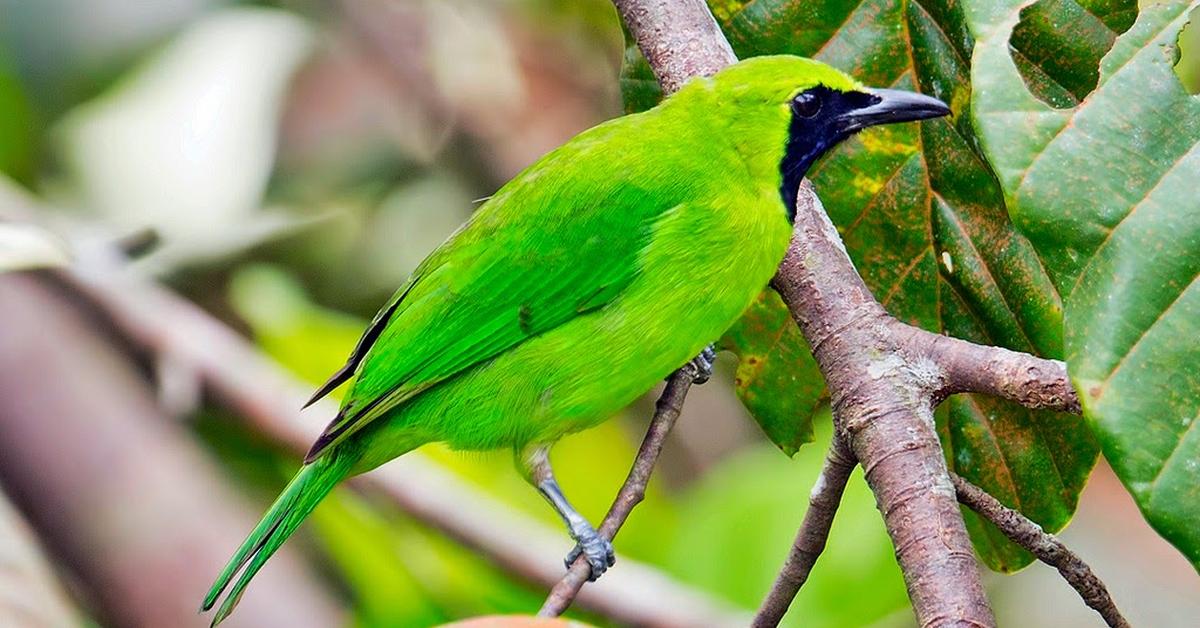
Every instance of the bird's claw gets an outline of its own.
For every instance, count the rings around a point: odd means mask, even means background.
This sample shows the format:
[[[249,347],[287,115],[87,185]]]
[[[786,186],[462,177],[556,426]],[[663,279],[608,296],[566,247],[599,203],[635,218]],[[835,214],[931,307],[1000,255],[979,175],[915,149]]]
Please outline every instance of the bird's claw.
[[[693,378],[693,383],[697,385],[706,383],[711,377],[713,373],[713,367],[716,357],[716,352],[713,345],[708,345],[694,358],[689,362],[694,373]]]
[[[593,528],[589,525],[588,527],[580,530],[574,535],[577,541],[576,545],[568,554],[564,562],[569,570],[579,555],[584,555],[590,567],[589,581],[595,581],[610,567],[615,564],[615,554],[613,546],[610,541],[604,538]]]

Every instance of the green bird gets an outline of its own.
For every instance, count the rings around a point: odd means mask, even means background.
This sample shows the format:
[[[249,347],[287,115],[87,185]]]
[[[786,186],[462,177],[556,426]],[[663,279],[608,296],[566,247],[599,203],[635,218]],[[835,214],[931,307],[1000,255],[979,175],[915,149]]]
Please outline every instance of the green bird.
[[[730,327],[770,281],[788,246],[799,183],[813,161],[839,142],[867,126],[945,116],[950,109],[939,100],[911,92],[868,88],[825,64],[791,55],[744,60],[708,78],[696,78],[651,110],[601,123],[553,150],[507,183],[420,265],[369,325],[345,365],[314,394],[314,401],[355,376],[338,413],[311,448],[300,470],[234,555],[202,602],[209,611],[230,583],[240,573],[213,619],[214,626],[230,614],[252,577],[340,480],[369,470],[425,444],[442,441],[459,450],[511,448],[519,467],[562,517],[577,544],[567,560],[585,554],[594,580],[614,563],[613,547],[567,502],[550,469],[547,451],[559,438],[601,423],[693,358],[710,368],[712,355],[705,347]]]

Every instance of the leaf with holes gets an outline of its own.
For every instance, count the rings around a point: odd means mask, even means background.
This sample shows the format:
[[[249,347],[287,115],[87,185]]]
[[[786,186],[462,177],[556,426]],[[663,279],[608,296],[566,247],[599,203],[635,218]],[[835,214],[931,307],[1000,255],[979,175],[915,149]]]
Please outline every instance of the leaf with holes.
[[[874,128],[852,139],[814,167],[810,175],[863,278],[890,313],[912,324],[981,342],[1057,358],[1062,352],[1060,300],[1033,247],[1011,225],[997,179],[981,156],[970,116],[971,87],[968,80],[973,44],[960,4],[946,0],[863,0],[852,3],[760,0],[752,3],[713,7],[740,57],[784,52],[814,57],[847,71],[866,84],[924,91],[951,103],[955,119]],[[1059,530],[1069,519],[1096,458],[1096,445],[1081,418],[1028,411],[1010,402],[964,396],[950,400],[937,416],[950,467],[1051,530]],[[724,345],[738,353],[737,392],[769,437],[788,453],[810,437],[810,411],[825,395],[815,363],[776,296],[764,296],[728,334]],[[1033,559],[996,530],[967,512],[968,523],[980,555],[993,569],[1015,570]],[[626,69],[627,82],[650,76],[642,60]]]
[[[1200,567],[1200,397],[1200,256],[1200,101],[1186,92],[1172,70],[1178,34],[1198,3],[1166,2],[1147,6],[1099,64],[1098,88],[1072,109],[1054,109],[1028,90],[1006,42],[1021,18],[1020,2],[980,2],[966,6],[972,30],[980,35],[972,77],[980,93],[973,110],[987,156],[996,167],[1013,219],[1037,249],[1065,301],[1065,352],[1069,370],[1106,456],[1155,529]]]

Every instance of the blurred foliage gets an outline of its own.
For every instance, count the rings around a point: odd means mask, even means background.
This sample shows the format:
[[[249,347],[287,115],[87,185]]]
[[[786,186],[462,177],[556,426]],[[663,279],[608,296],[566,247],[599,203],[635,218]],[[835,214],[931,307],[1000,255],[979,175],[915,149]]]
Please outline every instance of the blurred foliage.
[[[22,182],[29,183],[33,176],[37,146],[36,142],[40,129],[36,122],[33,109],[20,80],[6,55],[4,50],[0,48],[0,172]]]

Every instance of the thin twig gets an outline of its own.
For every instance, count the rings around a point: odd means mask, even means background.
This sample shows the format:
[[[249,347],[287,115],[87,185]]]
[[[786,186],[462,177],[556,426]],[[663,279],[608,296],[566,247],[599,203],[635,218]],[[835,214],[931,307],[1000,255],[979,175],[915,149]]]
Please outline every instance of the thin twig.
[[[817,559],[824,550],[832,524],[848,480],[857,462],[843,440],[835,433],[830,445],[824,465],[810,494],[809,505],[794,543],[785,563],[753,621],[753,628],[773,628],[779,624],[800,589],[806,581]]]
[[[1005,506],[985,491],[959,476],[952,474],[952,478],[959,501],[993,524],[1012,541],[1030,552],[1041,561],[1055,568],[1078,593],[1085,603],[1100,614],[1108,626],[1115,628],[1129,628],[1129,624],[1121,614],[1103,583],[1094,573],[1088,565],[1054,536],[1045,532],[1040,526],[1017,511]]]
[[[644,499],[646,488],[667,436],[681,412],[683,403],[696,375],[694,368],[689,363],[672,374],[656,404],[656,411],[650,422],[647,433],[633,462],[630,472],[598,529],[598,533],[610,542],[627,519],[634,507]],[[551,590],[539,612],[539,616],[554,617],[562,614],[572,603],[590,576],[590,567],[585,556],[578,556],[567,572]]]

